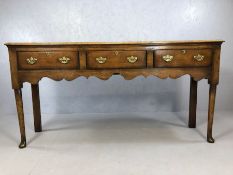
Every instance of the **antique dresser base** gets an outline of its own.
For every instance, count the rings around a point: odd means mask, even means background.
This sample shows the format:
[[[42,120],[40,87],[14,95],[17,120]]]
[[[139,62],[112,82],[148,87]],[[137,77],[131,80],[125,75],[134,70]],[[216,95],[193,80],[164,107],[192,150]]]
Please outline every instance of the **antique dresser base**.
[[[117,43],[6,43],[9,51],[9,56],[11,69],[12,87],[14,90],[19,122],[21,137],[19,148],[26,148],[26,139],[24,118],[22,94],[21,90],[25,81],[31,83],[35,132],[42,132],[39,90],[39,82],[43,77],[47,77],[57,81],[64,79],[70,81],[82,76],[87,77],[94,76],[104,80],[108,79],[115,74],[121,74],[127,81],[141,75],[145,77],[152,75],[162,79],[169,78],[175,79],[185,75],[190,75],[190,92],[189,115],[189,121],[188,125],[191,129],[196,127],[197,88],[199,79],[207,79],[209,84],[209,104],[208,115],[207,140],[210,144],[215,142],[212,136],[212,131],[216,90],[219,80],[220,53],[222,41],[172,41],[170,42],[139,42]]]

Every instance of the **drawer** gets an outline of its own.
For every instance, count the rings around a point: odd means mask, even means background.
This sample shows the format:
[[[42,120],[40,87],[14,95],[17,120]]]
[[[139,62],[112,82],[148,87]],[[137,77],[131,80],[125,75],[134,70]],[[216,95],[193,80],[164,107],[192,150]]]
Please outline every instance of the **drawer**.
[[[108,69],[127,68],[145,68],[146,66],[146,51],[90,51],[88,52],[87,53],[87,68],[92,69]]]
[[[41,52],[31,51],[29,52],[19,52],[17,53],[18,63],[18,68],[22,70],[32,70],[54,69],[77,69],[78,67],[78,52],[72,51],[61,51]]]
[[[155,55],[154,60],[154,66],[157,67],[191,67],[210,66],[212,61],[212,50],[210,49],[190,49],[180,50],[176,49],[172,50],[156,50],[154,54]]]

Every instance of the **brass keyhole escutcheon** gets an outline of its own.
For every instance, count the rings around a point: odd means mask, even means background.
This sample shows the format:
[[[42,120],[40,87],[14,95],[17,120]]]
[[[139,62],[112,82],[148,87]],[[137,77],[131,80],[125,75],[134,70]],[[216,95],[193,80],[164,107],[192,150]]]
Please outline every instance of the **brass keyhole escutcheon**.
[[[181,50],[182,54],[186,54],[186,50]]]
[[[117,55],[120,53],[117,51],[114,52],[116,56]]]
[[[53,53],[50,52],[45,52],[46,55],[49,56]]]

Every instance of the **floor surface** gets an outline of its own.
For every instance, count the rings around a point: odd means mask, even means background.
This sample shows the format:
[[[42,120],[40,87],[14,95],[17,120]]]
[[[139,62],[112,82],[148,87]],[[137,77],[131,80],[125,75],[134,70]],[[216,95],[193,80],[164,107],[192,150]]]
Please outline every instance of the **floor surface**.
[[[108,175],[192,175],[233,175],[233,118],[232,113],[223,112],[217,112],[215,116],[214,127],[214,137],[216,140],[215,144],[206,143],[206,126],[207,112],[198,113],[197,128],[191,129],[187,127],[188,115],[187,111],[182,113],[133,113],[127,114],[123,113],[117,114],[84,114],[62,115],[43,115],[43,132],[39,133],[34,133],[32,116],[26,114],[26,130],[28,146],[24,149],[18,149],[19,137],[19,130],[16,116],[1,116],[0,131],[0,175]]]

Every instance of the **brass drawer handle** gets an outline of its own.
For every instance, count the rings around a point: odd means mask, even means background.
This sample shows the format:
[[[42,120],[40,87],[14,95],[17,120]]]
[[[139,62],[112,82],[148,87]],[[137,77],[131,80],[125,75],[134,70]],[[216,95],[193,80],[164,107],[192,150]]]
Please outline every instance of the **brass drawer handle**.
[[[162,59],[167,62],[171,62],[173,60],[173,56],[171,55],[164,55],[166,56],[162,56]]]
[[[107,58],[105,57],[97,57],[96,60],[99,64],[102,64],[106,62]]]
[[[199,61],[199,62],[204,60],[204,55],[197,54],[199,55],[195,55],[194,58],[195,60]]]
[[[63,64],[68,64],[71,59],[67,57],[63,56],[65,57],[58,58],[59,62]]]
[[[131,57],[127,57],[127,59],[129,63],[135,63],[138,59],[138,58],[134,56],[129,56]]]
[[[32,65],[36,63],[37,61],[37,59],[32,57],[28,58],[26,60],[28,64]]]

